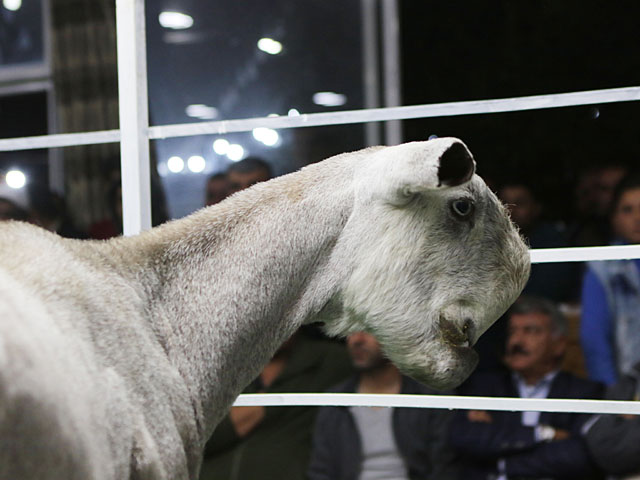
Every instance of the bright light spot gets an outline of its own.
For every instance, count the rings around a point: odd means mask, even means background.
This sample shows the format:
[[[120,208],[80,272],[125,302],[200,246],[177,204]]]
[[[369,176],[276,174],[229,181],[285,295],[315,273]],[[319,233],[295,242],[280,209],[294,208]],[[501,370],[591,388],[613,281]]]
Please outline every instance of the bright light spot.
[[[186,107],[186,114],[191,117],[195,118],[206,119],[213,119],[218,116],[218,112],[216,108],[202,104],[193,104]]]
[[[271,113],[266,116],[272,118],[276,117],[279,117],[279,114],[275,113]]]
[[[293,108],[288,111],[288,116],[292,117],[295,116],[300,116],[300,112],[297,109]]]
[[[278,143],[279,139],[279,135],[277,131],[273,129],[262,127],[254,128],[252,132],[254,138],[259,141],[268,146],[274,146]]]
[[[186,14],[174,11],[164,11],[159,14],[159,22],[161,26],[165,28],[178,30],[179,29],[186,29],[191,27],[194,22],[192,17]]]
[[[22,5],[22,0],[3,0],[3,6],[8,10],[12,11],[16,11],[20,9]]]
[[[181,157],[177,156],[173,156],[168,159],[167,164],[169,171],[173,173],[177,173],[181,172],[184,168],[184,161]]]
[[[218,139],[213,142],[213,151],[219,155],[224,155],[228,152],[230,144],[226,139]]]
[[[313,101],[315,104],[327,107],[334,107],[344,105],[347,101],[346,95],[333,92],[318,92],[313,95]]]
[[[229,159],[233,161],[237,161],[241,160],[244,156],[244,149],[241,145],[237,144],[230,144],[227,151],[227,154],[226,154]]]
[[[162,162],[160,162],[159,164],[158,162],[157,169],[158,173],[161,177],[165,177],[168,173],[168,168],[166,164]]]
[[[195,173],[199,173],[205,170],[206,164],[205,159],[201,156],[195,155],[197,156],[192,156],[188,159],[187,164],[189,170]]]
[[[269,54],[274,55],[279,54],[282,50],[282,44],[279,42],[270,38],[261,38],[257,44],[259,49]]]
[[[11,188],[16,189],[20,189],[24,187],[26,183],[26,177],[24,173],[18,170],[11,170],[6,173],[5,180],[7,185]]]

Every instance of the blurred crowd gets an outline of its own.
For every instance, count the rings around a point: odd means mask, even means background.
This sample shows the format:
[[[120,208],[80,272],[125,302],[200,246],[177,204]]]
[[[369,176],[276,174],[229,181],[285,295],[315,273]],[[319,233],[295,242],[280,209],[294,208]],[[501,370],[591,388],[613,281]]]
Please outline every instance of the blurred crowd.
[[[207,444],[200,478],[204,480],[225,479],[418,479],[640,479],[640,418],[634,415],[594,415],[567,413],[355,407],[233,407]],[[366,332],[355,332],[342,342],[325,338],[317,327],[304,327],[282,346],[246,392],[308,392],[440,394],[532,398],[639,400],[640,392],[640,260],[626,260],[535,264],[521,299],[478,341],[479,366],[469,379],[454,392],[436,392],[403,375],[386,358],[375,338]],[[544,195],[525,179],[508,181],[494,188],[531,248],[640,244],[640,175],[616,164],[583,170],[567,199],[574,207],[570,222],[560,222],[545,215]],[[65,237],[104,239],[122,234],[122,200],[119,180],[107,192],[111,208],[107,217],[84,232],[76,229],[66,210],[63,198],[48,191],[33,195],[28,208],[8,198],[0,197],[0,220],[28,221]],[[250,157],[207,179],[203,205],[215,205],[234,193],[271,178],[270,164],[256,157]]]

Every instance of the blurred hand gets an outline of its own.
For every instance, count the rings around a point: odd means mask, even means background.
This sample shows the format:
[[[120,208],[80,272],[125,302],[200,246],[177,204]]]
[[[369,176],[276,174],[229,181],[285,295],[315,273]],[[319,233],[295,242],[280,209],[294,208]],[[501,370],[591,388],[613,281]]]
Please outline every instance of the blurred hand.
[[[478,410],[469,410],[467,414],[468,420],[472,422],[485,423],[492,423],[492,418],[490,414],[486,411]]]
[[[553,438],[554,441],[563,440],[568,439],[570,436],[570,432],[565,430],[559,429],[555,429],[555,434]]]
[[[265,415],[265,407],[261,406],[249,406],[245,407],[232,407],[229,414],[231,421],[236,432],[239,437],[243,437],[249,434],[263,419]]]

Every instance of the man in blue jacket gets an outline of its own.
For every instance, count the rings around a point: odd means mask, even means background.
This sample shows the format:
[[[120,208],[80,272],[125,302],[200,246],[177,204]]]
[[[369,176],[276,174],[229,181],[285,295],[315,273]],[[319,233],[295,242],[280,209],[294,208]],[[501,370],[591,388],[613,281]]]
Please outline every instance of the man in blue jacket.
[[[322,407],[318,414],[313,440],[313,446],[308,476],[312,480],[353,480],[375,478],[447,480],[458,478],[453,463],[453,453],[447,445],[448,424],[452,414],[448,411],[412,408],[329,407]],[[331,390],[343,393],[381,393],[434,394],[437,393],[400,374],[396,367],[382,354],[379,344],[371,334],[361,332],[350,335],[347,339],[348,350],[358,374]]]
[[[464,480],[561,479],[581,479],[600,478],[600,473],[589,455],[581,430],[589,415],[573,413],[478,411],[458,411],[451,425],[451,443],[462,456],[461,461]],[[496,372],[485,372],[474,375],[460,388],[461,395],[537,398],[601,399],[604,386],[559,370],[567,344],[567,321],[552,302],[541,298],[522,296],[508,313],[508,324],[505,361],[508,370]]]

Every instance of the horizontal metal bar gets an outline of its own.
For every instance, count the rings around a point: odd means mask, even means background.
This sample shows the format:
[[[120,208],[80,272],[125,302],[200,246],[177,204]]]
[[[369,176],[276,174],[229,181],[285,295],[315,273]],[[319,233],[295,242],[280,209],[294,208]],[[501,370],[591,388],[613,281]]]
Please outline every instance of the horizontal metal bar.
[[[224,134],[232,132],[250,131],[256,127],[285,128],[295,128],[408,119],[463,115],[499,113],[595,104],[635,101],[640,100],[640,86],[622,88],[500,99],[368,109],[323,113],[303,114],[299,116],[263,117],[170,125],[149,127],[147,134],[150,139],[159,139],[197,135]],[[121,138],[118,130],[83,133],[63,134],[37,137],[28,137],[0,140],[0,151],[20,150],[118,142]]]
[[[576,413],[627,414],[640,414],[640,402],[634,401],[619,401],[564,399],[533,399],[490,397],[474,397],[439,395],[416,395],[325,393],[288,393],[274,394],[242,394],[236,400],[233,406],[353,406],[398,407],[508,411],[572,412]]]
[[[406,119],[508,112],[550,108],[640,100],[640,86],[602,90],[490,100],[456,102],[436,104],[369,109],[310,114],[303,114],[299,116],[267,117],[233,120],[228,120],[150,127],[149,132],[150,138],[156,139],[203,134],[223,134],[233,132],[249,131],[256,127],[285,128],[293,128]]]
[[[83,133],[56,134],[6,139],[0,139],[0,151],[7,151],[28,150],[46,148],[54,148],[84,145],[111,143],[116,143],[120,141],[120,130],[109,130],[107,131],[98,131]]]
[[[627,245],[623,246],[583,247],[554,248],[544,249],[531,249],[530,252],[532,263],[576,262],[591,261],[633,259],[640,258],[640,245]]]

